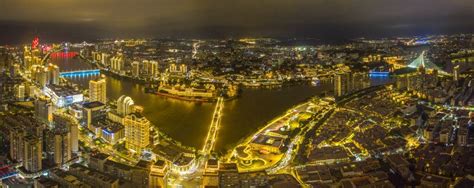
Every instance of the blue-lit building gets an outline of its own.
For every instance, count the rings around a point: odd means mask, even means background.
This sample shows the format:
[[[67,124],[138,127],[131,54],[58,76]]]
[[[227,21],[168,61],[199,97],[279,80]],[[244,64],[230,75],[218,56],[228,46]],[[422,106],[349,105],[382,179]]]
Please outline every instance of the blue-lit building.
[[[111,144],[115,144],[122,140],[124,137],[124,126],[119,123],[114,122],[107,119],[102,119],[98,121],[93,123],[92,126],[95,130],[94,131],[96,135],[97,138],[102,138],[107,142]]]
[[[66,107],[72,104],[76,103],[83,102],[84,98],[82,93],[81,92],[70,87],[65,86],[51,85],[50,85],[43,88],[43,93],[49,97],[50,97],[52,102],[56,107],[61,108]]]

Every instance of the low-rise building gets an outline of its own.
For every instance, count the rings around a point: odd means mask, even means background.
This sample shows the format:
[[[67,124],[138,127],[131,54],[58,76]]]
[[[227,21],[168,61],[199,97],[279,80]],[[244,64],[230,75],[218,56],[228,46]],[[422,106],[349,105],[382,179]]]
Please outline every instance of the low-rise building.
[[[168,166],[166,162],[162,160],[158,160],[151,166],[151,170],[149,180],[149,187],[153,188],[166,187],[166,182],[165,178],[168,168]]]
[[[77,177],[82,181],[87,182],[95,187],[112,188],[118,188],[119,186],[119,179],[115,177],[106,174],[95,170],[84,166],[80,164],[75,163],[70,166],[68,172]]]
[[[272,153],[281,153],[280,149],[284,146],[285,138],[275,136],[271,136],[262,134],[259,134],[250,144],[253,150],[265,150]]]

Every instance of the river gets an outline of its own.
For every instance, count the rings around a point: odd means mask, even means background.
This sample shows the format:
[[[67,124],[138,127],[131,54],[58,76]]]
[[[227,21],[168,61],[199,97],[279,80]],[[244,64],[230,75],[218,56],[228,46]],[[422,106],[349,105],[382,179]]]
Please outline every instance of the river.
[[[241,139],[252,133],[267,122],[286,111],[290,107],[302,102],[306,99],[313,96],[332,89],[332,84],[327,83],[317,86],[305,85],[301,85],[272,89],[243,89],[241,97],[224,103],[223,115],[216,145],[216,151],[224,151],[232,147]],[[123,95],[130,96],[136,104],[144,107],[144,114],[157,128],[185,145],[201,148],[204,142],[211,120],[214,104],[210,103],[196,103],[177,100],[151,94],[144,93],[144,86],[129,80],[109,76],[106,77],[107,83],[107,95],[109,99],[114,100]],[[52,59],[53,63],[58,65],[62,71],[80,70],[92,68],[89,64],[73,58],[74,59]],[[90,76],[86,77],[81,77],[67,78],[72,82],[77,84],[83,88],[88,88],[88,80],[96,78],[96,76]],[[384,79],[378,78],[375,82],[384,82]]]

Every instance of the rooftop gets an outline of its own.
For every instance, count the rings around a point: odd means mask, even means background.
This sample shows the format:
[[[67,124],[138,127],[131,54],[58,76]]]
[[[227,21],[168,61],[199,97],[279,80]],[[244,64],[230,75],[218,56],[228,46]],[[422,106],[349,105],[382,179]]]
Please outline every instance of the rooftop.
[[[107,160],[104,164],[104,166],[109,166],[120,169],[124,170],[128,170],[127,171],[132,169],[134,167],[130,166],[120,163],[110,160]]]
[[[37,178],[36,181],[45,187],[50,187],[59,186],[59,183],[58,182],[54,180],[44,176],[41,176]]]
[[[100,160],[104,160],[108,158],[110,155],[103,153],[102,153],[98,152],[100,153],[95,153],[90,156]]]
[[[219,169],[219,170],[230,171],[237,171],[237,164],[235,163],[221,163]]]
[[[136,165],[136,167],[148,169],[152,164],[151,162],[143,160],[140,160]]]
[[[94,101],[92,102],[87,102],[83,104],[83,107],[89,109],[91,109],[104,106],[104,104],[98,101]]]
[[[95,170],[82,165],[77,163],[75,163],[70,166],[70,171],[76,171],[84,174],[90,177],[94,177],[95,179],[99,179],[105,182],[109,182],[114,183],[112,182],[118,181],[118,178],[109,175]]]
[[[48,88],[52,91],[58,96],[69,96],[81,94],[81,92],[71,87],[65,86],[54,85],[50,85],[46,87]]]

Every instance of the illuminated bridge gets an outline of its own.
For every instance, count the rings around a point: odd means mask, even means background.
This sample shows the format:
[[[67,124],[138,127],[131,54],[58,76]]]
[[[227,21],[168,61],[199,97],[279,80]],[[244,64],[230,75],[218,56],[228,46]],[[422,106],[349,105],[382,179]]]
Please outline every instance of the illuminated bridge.
[[[74,71],[62,72],[61,71],[60,76],[65,77],[82,77],[93,76],[100,75],[100,69],[93,69],[91,70],[80,70]]]
[[[425,57],[425,51],[423,51],[419,56],[408,65],[408,67],[413,68],[415,68],[424,67],[425,69],[436,70],[440,73],[442,73],[446,74],[446,72],[444,71],[439,67],[438,66],[427,59]]]
[[[78,55],[78,53],[76,52],[68,52],[56,51],[51,53],[50,52],[50,57],[53,58],[72,58]]]
[[[171,168],[171,172],[175,174],[179,174],[179,177],[187,177],[187,178],[191,177],[201,168],[203,168],[208,158],[213,150],[216,143],[218,130],[219,130],[222,115],[222,111],[224,106],[224,99],[218,96],[216,105],[213,114],[211,122],[204,145],[200,152],[201,155],[195,157],[192,162],[187,169]]]
[[[369,72],[369,76],[372,77],[388,77],[390,73],[391,72],[383,71],[378,71],[372,70]]]
[[[202,153],[206,155],[210,154],[211,152],[214,148],[216,141],[217,137],[217,133],[220,125],[222,114],[222,110],[224,106],[224,101],[222,97],[219,97],[216,104],[213,115],[210,127],[209,128],[208,134],[206,138],[204,146],[202,150]]]

